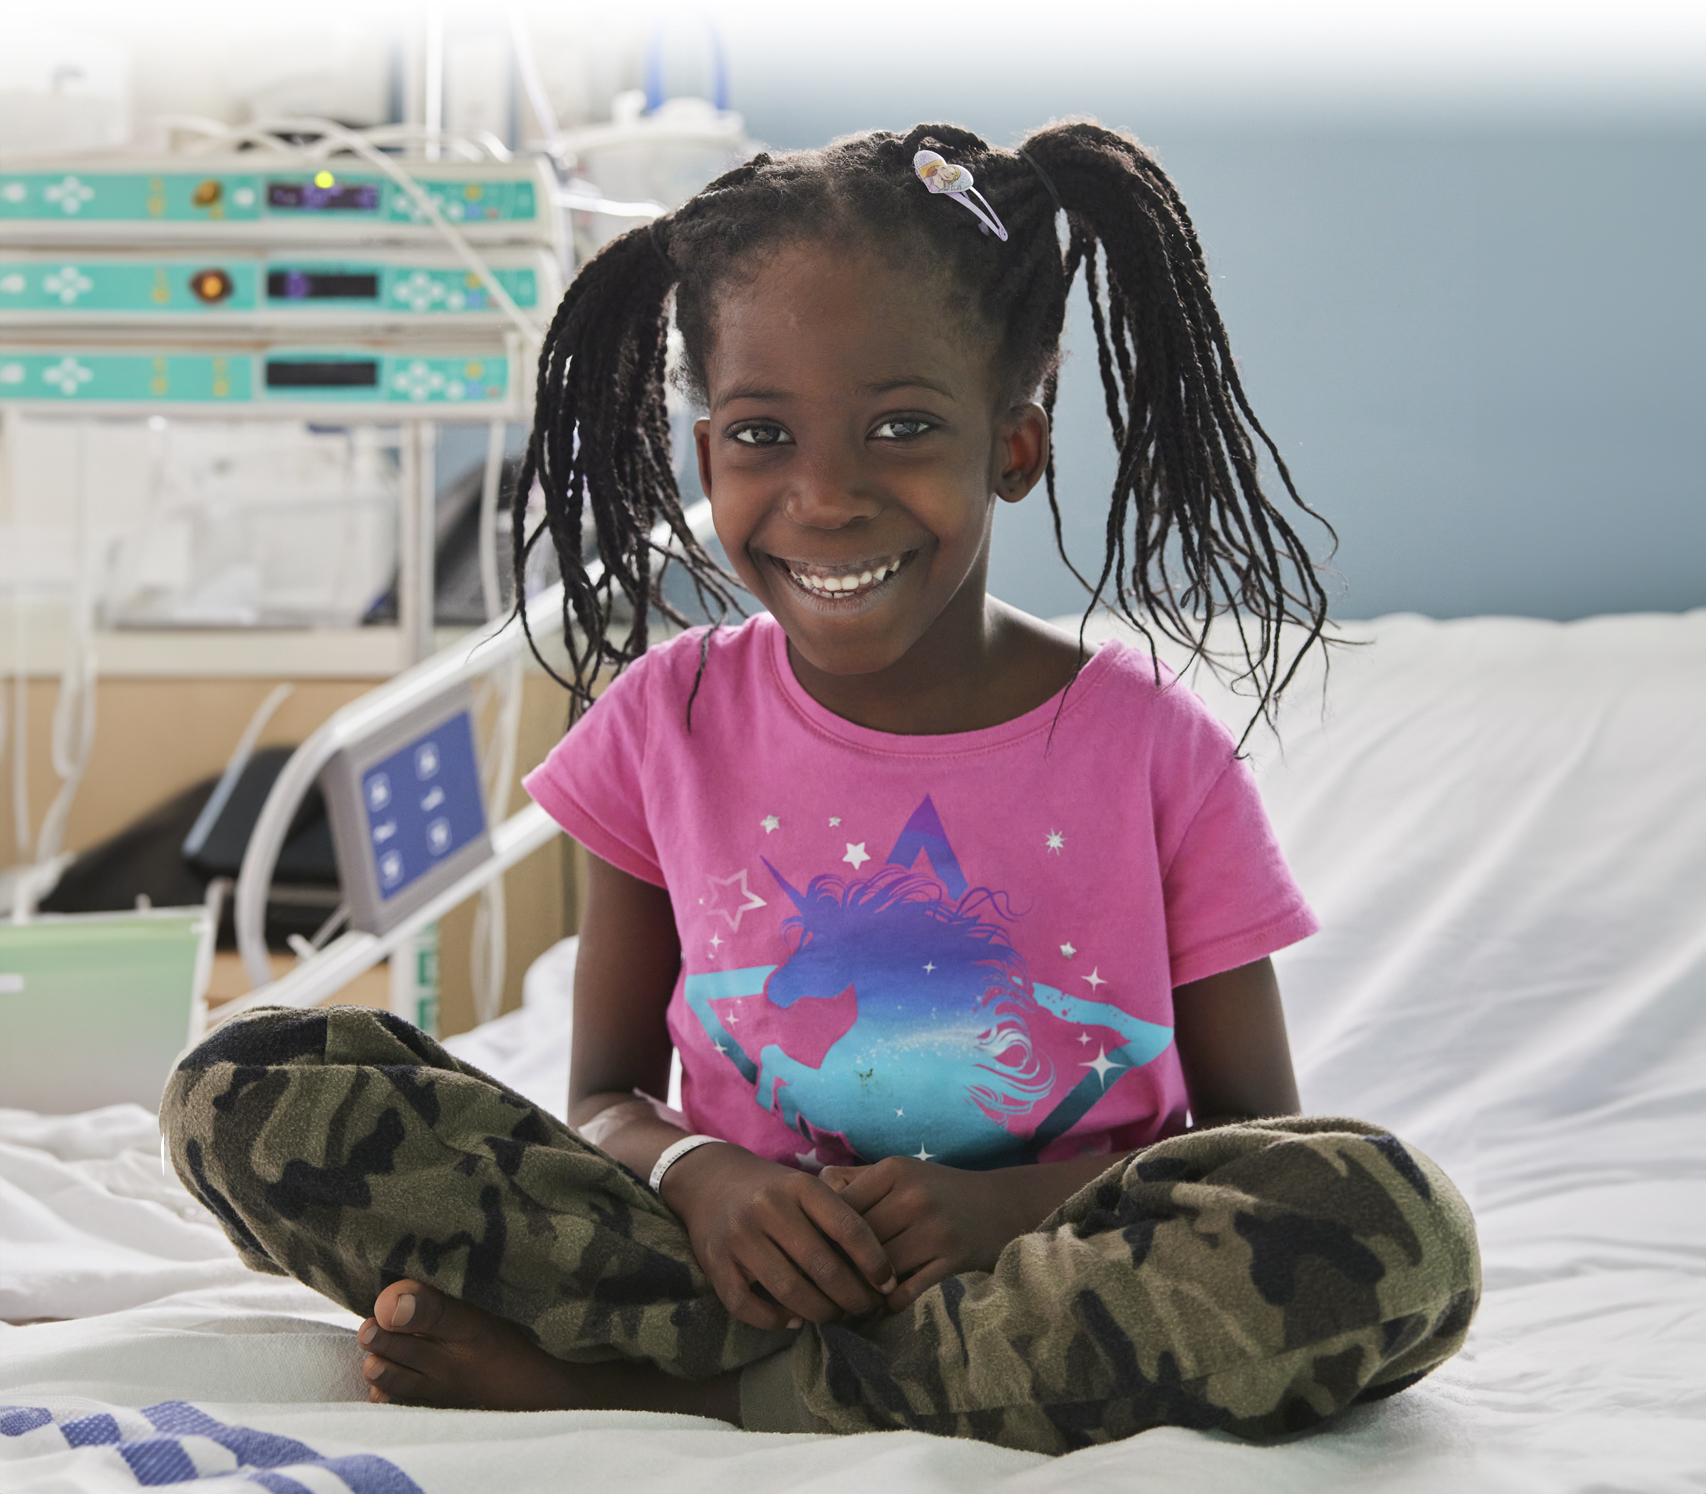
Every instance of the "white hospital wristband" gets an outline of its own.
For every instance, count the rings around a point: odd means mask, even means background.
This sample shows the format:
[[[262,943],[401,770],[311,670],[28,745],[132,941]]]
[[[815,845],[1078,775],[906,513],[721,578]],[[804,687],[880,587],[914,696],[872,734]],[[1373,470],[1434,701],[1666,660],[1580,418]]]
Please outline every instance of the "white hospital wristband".
[[[695,1133],[672,1144],[660,1154],[649,1177],[649,1185],[654,1193],[660,1192],[663,1179],[666,1173],[673,1164],[692,1151],[704,1145],[721,1143],[723,1138]]]

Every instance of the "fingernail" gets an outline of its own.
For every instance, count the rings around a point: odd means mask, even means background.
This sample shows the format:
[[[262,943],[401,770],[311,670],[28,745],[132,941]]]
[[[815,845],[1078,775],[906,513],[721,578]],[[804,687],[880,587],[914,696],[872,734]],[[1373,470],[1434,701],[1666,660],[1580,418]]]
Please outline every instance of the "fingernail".
[[[364,1345],[371,1343],[377,1332],[377,1323],[370,1322],[365,1324],[358,1332],[358,1342]]]
[[[416,1297],[412,1294],[403,1294],[397,1299],[393,1314],[393,1328],[404,1328],[412,1319],[415,1313],[417,1304]]]
[[[886,1296],[896,1290],[898,1286],[898,1278],[892,1274],[885,1283],[876,1288],[880,1293]]]
[[[803,1325],[803,1319],[797,1316],[790,1319],[787,1325],[788,1329],[793,1330],[799,1330]]]

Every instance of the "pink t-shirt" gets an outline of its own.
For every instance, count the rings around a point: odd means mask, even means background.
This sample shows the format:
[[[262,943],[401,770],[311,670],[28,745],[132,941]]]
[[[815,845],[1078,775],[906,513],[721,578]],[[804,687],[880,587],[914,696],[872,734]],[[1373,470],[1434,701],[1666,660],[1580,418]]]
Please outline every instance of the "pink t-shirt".
[[[1281,858],[1251,778],[1228,734],[1195,695],[1133,648],[1107,643],[1092,656],[1066,694],[999,726],[951,735],[901,736],[855,726],[815,702],[793,677],[782,629],[766,616],[713,634],[690,728],[685,720],[703,629],[656,647],[620,676],[525,783],[530,795],[594,855],[671,893],[683,962],[666,1019],[683,1064],[683,1107],[692,1127],[802,1168],[903,1154],[960,1166],[989,1167],[1133,1149],[1183,1128],[1187,1101],[1173,1034],[1172,988],[1255,960],[1314,932],[1317,925]]]

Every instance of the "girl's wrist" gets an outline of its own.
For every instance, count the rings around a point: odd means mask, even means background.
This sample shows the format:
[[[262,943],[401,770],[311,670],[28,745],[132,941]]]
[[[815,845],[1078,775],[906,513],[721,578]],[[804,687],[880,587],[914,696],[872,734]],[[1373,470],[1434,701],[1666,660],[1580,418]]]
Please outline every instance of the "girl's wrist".
[[[716,1144],[697,1147],[679,1156],[663,1175],[657,1188],[658,1195],[669,1208],[685,1221],[688,1217],[701,1182],[718,1171],[741,1160],[753,1159],[753,1155],[737,1144],[715,1139]]]

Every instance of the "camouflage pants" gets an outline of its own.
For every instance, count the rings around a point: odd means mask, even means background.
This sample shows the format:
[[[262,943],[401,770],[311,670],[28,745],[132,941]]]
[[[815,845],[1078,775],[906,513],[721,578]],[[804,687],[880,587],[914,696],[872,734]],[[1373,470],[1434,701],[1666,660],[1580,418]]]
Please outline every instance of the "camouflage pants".
[[[223,1026],[181,1063],[166,1091],[160,1122],[181,1179],[218,1217],[250,1267],[292,1275],[364,1316],[385,1284],[408,1275],[512,1320],[566,1361],[644,1360],[685,1378],[743,1369],[743,1419],[761,1429],[851,1432],[908,1427],[1054,1453],[1168,1424],[1262,1436],[1308,1428],[1349,1404],[1402,1390],[1460,1348],[1479,1297],[1479,1265],[1473,1224],[1461,1196],[1429,1160],[1376,1127],[1346,1120],[1283,1118],[1176,1137],[1121,1160],[1003,1252],[993,1272],[950,1277],[902,1313],[782,1334],[732,1320],[698,1266],[681,1223],[637,1177],[566,1127],[390,1015],[359,1008],[260,1011]]]

